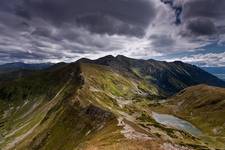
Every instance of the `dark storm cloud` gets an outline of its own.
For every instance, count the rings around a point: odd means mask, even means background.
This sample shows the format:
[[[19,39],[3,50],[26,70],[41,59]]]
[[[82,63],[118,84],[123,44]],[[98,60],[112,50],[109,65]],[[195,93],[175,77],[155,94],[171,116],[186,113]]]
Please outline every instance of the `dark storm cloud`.
[[[223,0],[192,0],[186,2],[183,7],[183,11],[182,18],[186,21],[187,25],[187,28],[193,33],[199,35],[211,35],[217,33],[219,34],[224,33],[220,31],[225,24],[225,19],[224,21],[225,15],[225,1]]]
[[[74,59],[88,55],[102,55],[105,53],[114,51],[123,48],[126,43],[128,37],[143,37],[146,29],[155,15],[155,8],[153,3],[147,0],[96,0],[92,1],[88,0],[2,0],[0,7],[0,42],[1,62],[6,61],[10,62],[17,59],[21,61],[43,60],[50,61],[62,61],[73,58]]]
[[[175,13],[176,23],[178,25],[182,24],[181,23],[185,24],[188,30],[189,31],[187,32],[192,31],[190,32],[196,35],[211,35],[216,33],[216,30],[220,30],[221,26],[225,26],[225,19],[224,21],[225,15],[225,1],[223,0],[187,0],[189,1],[181,0],[160,0],[164,3],[173,9]]]
[[[122,21],[117,18],[103,14],[98,14],[100,13],[93,14],[93,13],[91,14],[83,15],[76,18],[76,23],[80,26],[86,27],[88,29],[92,32],[97,33],[103,34],[106,33],[112,35],[116,33],[117,34],[141,36],[145,34],[144,30],[145,30],[147,24],[141,24],[139,25],[126,22]]]
[[[217,30],[214,23],[210,20],[206,18],[194,18],[196,19],[192,19],[187,23],[187,27],[193,34],[202,35],[211,35],[217,33]]]
[[[184,18],[201,17],[206,17],[216,19],[224,19],[225,15],[225,1],[223,0],[190,0],[185,3],[184,8],[185,8],[183,14]]]
[[[16,14],[22,17],[28,18],[35,17],[39,17],[46,20],[51,21],[55,25],[60,25],[63,23],[73,23],[77,24],[81,26],[87,27],[90,31],[98,33],[119,34],[125,34],[139,36],[144,34],[144,31],[155,14],[154,6],[149,2],[151,1],[141,0],[96,0],[92,1],[88,0],[23,0],[23,2],[16,4],[15,8]]]

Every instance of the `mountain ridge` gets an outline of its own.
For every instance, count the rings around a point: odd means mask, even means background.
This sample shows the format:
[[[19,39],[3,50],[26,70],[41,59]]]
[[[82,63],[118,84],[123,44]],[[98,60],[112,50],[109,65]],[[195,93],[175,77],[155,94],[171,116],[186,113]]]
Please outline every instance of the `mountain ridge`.
[[[76,62],[68,64],[62,63],[54,65],[47,69],[36,71],[29,75],[1,82],[0,87],[0,112],[2,112],[0,118],[0,148],[5,149],[53,149],[66,150],[79,149],[83,150],[98,149],[144,149],[167,150],[168,148],[181,150],[204,149],[210,149],[215,146],[208,143],[201,138],[196,137],[185,131],[163,125],[154,120],[152,116],[153,113],[150,106],[154,105],[158,105],[158,101],[163,101],[162,98],[166,98],[169,94],[164,91],[157,82],[153,82],[157,79],[145,75],[151,71],[155,71],[165,73],[164,70],[169,66],[168,73],[178,66],[179,70],[177,76],[181,70],[184,75],[188,74],[182,68],[180,62],[170,65],[165,62],[154,62],[152,64],[147,61],[126,58],[122,57],[117,58],[109,56],[99,60],[94,64],[92,60],[82,59]],[[177,78],[177,81],[183,82],[183,78]],[[170,74],[165,77],[177,77]],[[145,66],[152,65],[150,69]],[[143,62],[147,63],[142,67]],[[183,85],[182,89],[187,87]],[[173,91],[174,95],[177,92]]]
[[[86,59],[82,59],[78,60],[78,62],[99,64],[109,66],[113,68],[122,72],[127,72],[136,74],[138,76],[142,76],[152,78],[152,79],[145,79],[147,80],[151,83],[156,84],[160,84],[161,86],[160,88],[170,95],[188,86],[194,85],[196,84],[207,83],[207,84],[216,86],[225,87],[225,82],[219,79],[215,76],[193,65],[184,63],[180,61],[171,62],[159,61],[151,59],[150,60],[136,59],[130,58],[120,55],[119,55],[115,57],[111,55],[110,55],[94,60]],[[173,82],[177,82],[175,78],[180,78],[181,82],[179,80],[178,83],[173,83]],[[158,79],[154,81],[153,80],[153,78]],[[177,87],[175,84],[179,85]],[[171,78],[170,80],[168,79]],[[172,80],[174,81],[169,81]]]
[[[44,66],[47,68],[37,69],[39,70],[32,69],[34,70],[25,69],[16,70],[5,74],[0,75],[0,81],[9,80],[16,78],[20,78],[24,76],[28,76],[31,74],[36,73],[32,70],[39,72],[44,69],[48,69],[45,71],[50,71],[58,68],[62,68],[71,64],[77,64],[84,63],[97,64],[110,67],[119,72],[127,75],[128,76],[135,76],[136,78],[140,78],[146,81],[147,83],[157,87],[162,94],[161,96],[165,96],[166,97],[172,95],[177,92],[189,86],[203,83],[214,86],[225,87],[225,81],[223,81],[196,66],[184,63],[180,61],[171,62],[159,61],[151,59],[149,60],[129,58],[123,55],[119,55],[115,57],[111,55],[106,56],[98,59],[93,60],[85,58],[82,58],[72,63],[62,63],[52,64],[49,66]]]

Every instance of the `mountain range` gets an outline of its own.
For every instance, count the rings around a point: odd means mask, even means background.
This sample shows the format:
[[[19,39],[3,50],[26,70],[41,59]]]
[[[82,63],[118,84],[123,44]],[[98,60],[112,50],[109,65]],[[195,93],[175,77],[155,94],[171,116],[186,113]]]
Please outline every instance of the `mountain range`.
[[[5,73],[7,73],[20,70],[41,70],[49,67],[54,64],[52,63],[46,63],[32,64],[28,64],[20,62],[16,62],[12,63],[9,63],[0,65],[0,74]]]
[[[225,82],[211,74],[195,66],[178,61],[174,62],[166,62],[162,61],[134,59],[120,55],[118,56],[107,56],[94,60],[84,58],[72,63],[60,63],[35,69],[17,69],[0,75],[0,149],[43,149],[68,150],[72,149],[85,150],[93,150],[98,149],[102,150],[115,149],[128,150],[145,149],[163,150],[220,149],[225,149],[225,137],[224,128],[225,118],[220,116],[225,115],[224,106],[225,88]],[[182,128],[178,128],[177,124],[181,124]],[[174,124],[175,120],[179,123]]]
[[[225,67],[202,67],[202,69],[216,76],[221,79],[225,80]]]

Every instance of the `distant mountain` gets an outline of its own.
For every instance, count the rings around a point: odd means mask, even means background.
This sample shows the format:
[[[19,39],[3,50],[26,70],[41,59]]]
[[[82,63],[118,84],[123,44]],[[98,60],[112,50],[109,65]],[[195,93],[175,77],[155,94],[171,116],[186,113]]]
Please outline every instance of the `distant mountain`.
[[[17,62],[13,63],[9,63],[1,65],[0,66],[0,73],[4,73],[16,71],[21,70],[39,70],[47,68],[53,65],[52,63],[48,63],[32,64],[28,64],[20,62]]]
[[[202,67],[203,69],[213,74],[225,74],[225,67]]]
[[[77,149],[81,150],[104,149],[116,149],[120,150],[129,149],[152,149],[159,150],[178,149],[182,150],[197,149],[205,149],[218,148],[217,146],[209,144],[205,138],[195,136],[185,130],[161,124],[153,118],[153,111],[150,106],[158,105],[163,106],[163,100],[183,89],[196,84],[202,83],[224,87],[225,82],[206,72],[195,66],[179,62],[173,62],[171,63],[153,60],[144,60],[134,59],[122,56],[107,56],[96,60],[81,59],[73,63],[60,63],[42,70],[15,71],[0,77],[0,149],[53,149],[70,150]],[[4,81],[7,76],[12,76]],[[198,88],[194,91],[198,94]],[[206,93],[212,95],[215,93]]]
[[[203,67],[201,68],[208,72],[215,75],[216,76],[221,79],[225,80],[225,67]]]

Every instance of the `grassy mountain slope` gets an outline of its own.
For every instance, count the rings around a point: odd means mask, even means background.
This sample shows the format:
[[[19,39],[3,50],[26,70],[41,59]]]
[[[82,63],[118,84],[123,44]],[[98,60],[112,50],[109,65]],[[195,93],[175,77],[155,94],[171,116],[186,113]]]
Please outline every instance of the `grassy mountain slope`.
[[[130,71],[130,67],[121,64],[121,68],[103,63],[95,62],[88,60],[81,60],[77,62],[69,64],[58,64],[53,66],[48,69],[34,72],[28,75],[23,75],[19,78],[7,80],[0,80],[0,109],[2,116],[0,116],[0,148],[5,149],[63,149],[67,150],[74,149],[90,150],[95,149],[157,149],[161,150],[174,149],[207,149],[212,147],[199,139],[183,131],[157,123],[152,117],[152,110],[148,107],[155,104],[155,100],[165,96],[167,91],[156,82],[148,77],[143,77],[141,73],[134,69]],[[102,58],[105,62],[110,60]]]

